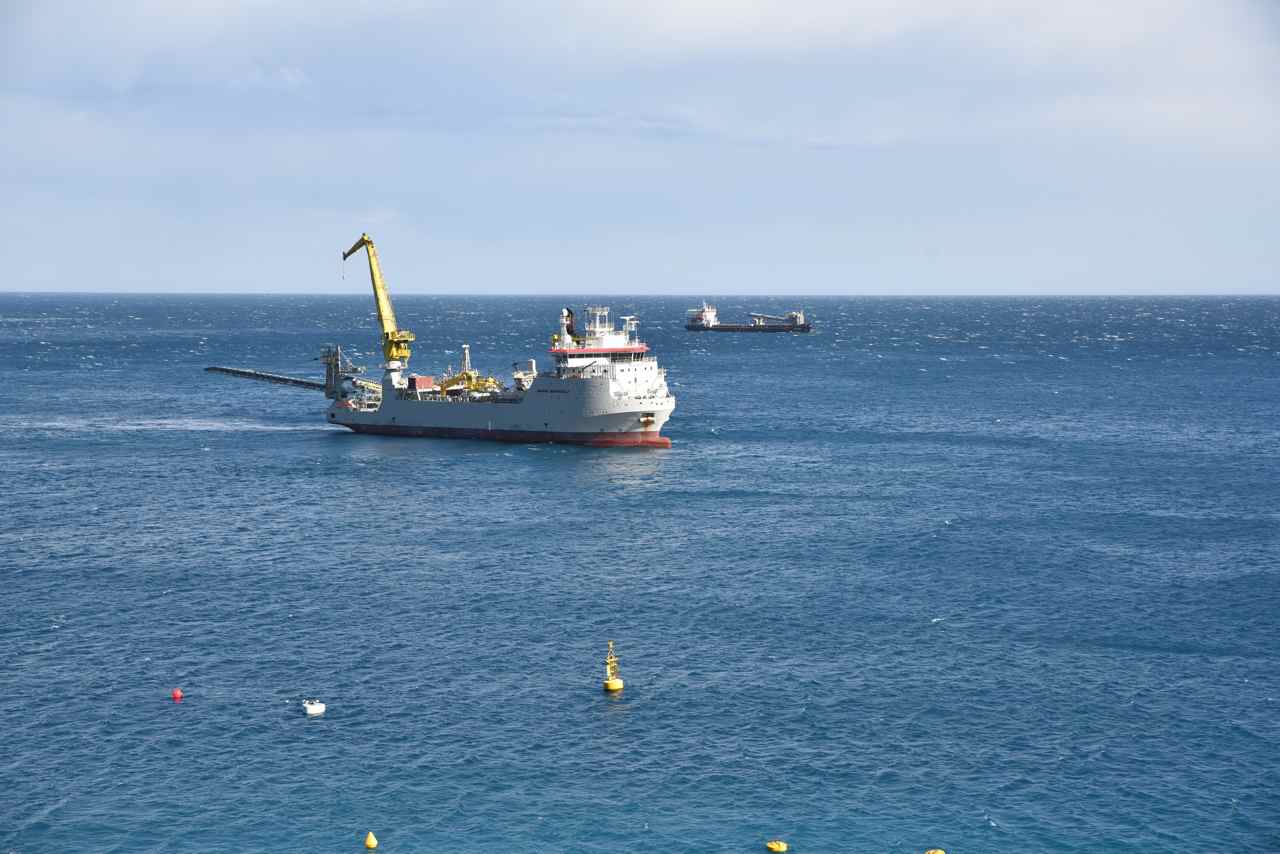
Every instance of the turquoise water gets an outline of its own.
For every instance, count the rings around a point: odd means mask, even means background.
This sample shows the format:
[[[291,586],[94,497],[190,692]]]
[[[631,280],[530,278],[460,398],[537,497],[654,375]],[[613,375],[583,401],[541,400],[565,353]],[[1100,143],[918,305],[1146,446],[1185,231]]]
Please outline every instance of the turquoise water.
[[[0,295],[0,459],[5,476],[0,534],[0,849],[7,851],[356,851],[370,829],[387,852],[754,851],[780,836],[796,851],[947,852],[1236,852],[1280,849],[1280,620],[1280,299],[719,300],[722,318],[804,306],[818,327],[811,336],[689,334],[682,329],[685,299],[613,299],[614,314],[637,313],[678,397],[668,452],[361,437],[324,425],[319,394],[203,373],[211,363],[314,376],[322,342],[374,348],[369,298]],[[562,299],[396,298],[399,317],[418,337],[413,364],[424,373],[458,361],[466,341],[478,366],[498,371],[544,350]],[[627,688],[615,699],[599,691],[606,640],[615,639]],[[329,705],[323,719],[305,720],[299,701],[314,694]]]

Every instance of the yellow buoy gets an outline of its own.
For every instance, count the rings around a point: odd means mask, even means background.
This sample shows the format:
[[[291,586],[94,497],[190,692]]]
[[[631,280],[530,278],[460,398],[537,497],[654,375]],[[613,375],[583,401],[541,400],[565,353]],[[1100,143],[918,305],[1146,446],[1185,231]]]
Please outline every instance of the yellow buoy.
[[[947,854],[943,849],[936,848],[934,849],[930,849],[925,852],[925,854]]]
[[[605,660],[605,678],[603,684],[604,691],[613,692],[621,691],[625,685],[619,675],[618,664],[618,660],[614,652],[614,640],[608,640],[608,647],[607,656]]]
[[[376,849],[378,845],[378,841],[372,831],[368,832],[364,842],[366,849]]]
[[[778,839],[774,839],[765,843],[765,847],[772,852],[787,852],[789,847],[785,841]]]

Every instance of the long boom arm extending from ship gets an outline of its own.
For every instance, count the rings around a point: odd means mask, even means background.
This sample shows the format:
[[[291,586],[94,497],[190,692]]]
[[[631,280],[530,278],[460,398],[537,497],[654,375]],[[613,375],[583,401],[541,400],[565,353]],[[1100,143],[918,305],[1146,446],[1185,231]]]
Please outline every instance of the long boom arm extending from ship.
[[[367,233],[363,233],[353,246],[342,255],[344,261],[363,247],[366,251],[374,294],[383,336],[383,350],[385,358],[388,363],[395,361],[407,366],[411,351],[409,344],[415,340],[414,332],[398,328],[390,298],[383,279],[375,245]]]

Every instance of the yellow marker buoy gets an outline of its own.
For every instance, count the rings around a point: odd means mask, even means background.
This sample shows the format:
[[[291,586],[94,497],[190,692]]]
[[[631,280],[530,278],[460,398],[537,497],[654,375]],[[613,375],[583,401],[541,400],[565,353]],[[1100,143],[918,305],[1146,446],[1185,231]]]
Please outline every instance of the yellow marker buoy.
[[[618,660],[614,652],[614,640],[608,640],[608,647],[607,656],[605,660],[605,678],[603,684],[604,691],[613,692],[621,691],[625,685],[619,675],[618,664]]]
[[[925,852],[925,854],[947,854],[943,849],[936,848],[934,849],[930,849]]]
[[[787,852],[789,847],[787,843],[780,839],[773,839],[765,843],[765,847],[772,852]]]
[[[364,841],[365,847],[368,849],[376,849],[378,845],[378,841],[372,831],[369,831]]]

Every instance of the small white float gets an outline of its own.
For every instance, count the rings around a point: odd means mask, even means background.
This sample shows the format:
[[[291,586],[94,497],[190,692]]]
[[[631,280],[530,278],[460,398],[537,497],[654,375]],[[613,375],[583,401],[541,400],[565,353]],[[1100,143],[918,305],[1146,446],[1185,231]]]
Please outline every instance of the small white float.
[[[324,714],[326,707],[324,703],[314,699],[307,699],[302,701],[302,705],[308,718]]]

